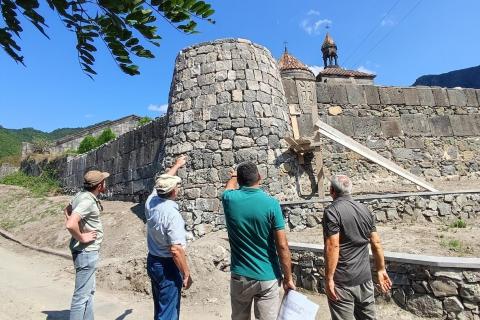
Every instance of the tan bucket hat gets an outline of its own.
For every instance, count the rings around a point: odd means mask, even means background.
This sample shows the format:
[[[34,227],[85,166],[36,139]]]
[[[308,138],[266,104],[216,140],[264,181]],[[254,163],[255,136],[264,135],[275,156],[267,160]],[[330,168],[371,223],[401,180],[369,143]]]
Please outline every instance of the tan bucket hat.
[[[173,190],[177,184],[181,183],[181,178],[167,174],[163,174],[159,176],[158,176],[155,181],[155,188],[159,194],[166,194]]]
[[[96,170],[92,170],[87,172],[86,172],[84,176],[84,184],[87,186],[92,187],[97,185],[111,175],[107,172],[103,172]]]

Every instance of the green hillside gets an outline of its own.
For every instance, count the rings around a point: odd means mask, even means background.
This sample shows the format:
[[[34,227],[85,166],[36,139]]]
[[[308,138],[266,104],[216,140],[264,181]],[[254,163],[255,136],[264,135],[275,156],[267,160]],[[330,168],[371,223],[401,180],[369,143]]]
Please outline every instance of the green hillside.
[[[85,128],[81,127],[77,128],[60,128],[48,133],[33,128],[11,129],[4,128],[0,125],[0,163],[5,162],[16,164],[19,162],[21,153],[21,146],[22,142],[31,142],[35,139],[44,139],[53,141],[74,133],[84,130]]]

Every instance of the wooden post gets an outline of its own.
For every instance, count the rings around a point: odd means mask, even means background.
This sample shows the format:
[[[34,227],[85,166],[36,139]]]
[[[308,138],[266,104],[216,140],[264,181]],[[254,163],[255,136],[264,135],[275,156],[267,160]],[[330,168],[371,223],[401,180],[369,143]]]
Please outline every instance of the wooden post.
[[[296,140],[300,138],[297,116],[301,115],[301,113],[299,112],[297,112],[295,105],[289,104],[289,110],[292,126],[293,134],[293,138]]]
[[[314,154],[315,158],[315,166],[317,170],[317,185],[318,195],[320,199],[324,199],[325,198],[324,181],[325,176],[324,172],[323,163],[323,156],[320,148],[315,148]]]

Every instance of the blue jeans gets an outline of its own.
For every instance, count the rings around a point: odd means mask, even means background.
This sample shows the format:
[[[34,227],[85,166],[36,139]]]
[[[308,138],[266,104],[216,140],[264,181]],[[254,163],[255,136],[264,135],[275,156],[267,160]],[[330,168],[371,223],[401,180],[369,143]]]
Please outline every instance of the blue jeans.
[[[147,258],[147,272],[151,280],[153,300],[154,300],[154,320],[175,320],[179,319],[180,309],[181,290],[183,281],[180,273],[172,258],[167,258],[157,257],[149,254]]]
[[[80,252],[73,252],[72,255],[76,274],[75,281],[75,287],[71,303],[70,312],[70,320],[94,320],[93,303],[93,299],[95,291],[95,277],[96,265],[99,258],[99,254],[98,251],[82,251]]]

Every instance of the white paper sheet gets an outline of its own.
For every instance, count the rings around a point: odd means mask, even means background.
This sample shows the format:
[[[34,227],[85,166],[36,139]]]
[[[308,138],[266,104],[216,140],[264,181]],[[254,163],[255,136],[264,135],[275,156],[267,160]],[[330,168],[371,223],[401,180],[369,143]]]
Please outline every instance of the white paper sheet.
[[[304,295],[296,291],[290,290],[286,296],[283,300],[277,320],[315,320],[315,317],[318,310],[319,306],[311,301]]]

